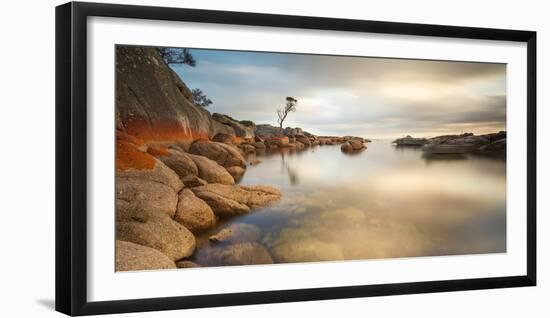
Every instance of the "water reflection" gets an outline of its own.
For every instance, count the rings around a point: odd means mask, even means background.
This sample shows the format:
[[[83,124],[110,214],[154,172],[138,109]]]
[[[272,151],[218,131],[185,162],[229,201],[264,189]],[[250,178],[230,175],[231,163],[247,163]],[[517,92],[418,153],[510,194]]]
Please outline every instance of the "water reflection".
[[[368,150],[354,156],[345,156],[337,146],[323,146],[299,151],[288,149],[258,153],[254,159],[262,162],[249,167],[241,184],[267,184],[279,187],[283,193],[283,199],[274,206],[226,221],[230,223],[238,222],[256,225],[262,233],[259,243],[269,251],[275,262],[292,262],[359,259],[506,252],[506,160],[470,155],[437,157],[424,155],[417,147],[393,147],[389,141],[374,141],[368,145]]]

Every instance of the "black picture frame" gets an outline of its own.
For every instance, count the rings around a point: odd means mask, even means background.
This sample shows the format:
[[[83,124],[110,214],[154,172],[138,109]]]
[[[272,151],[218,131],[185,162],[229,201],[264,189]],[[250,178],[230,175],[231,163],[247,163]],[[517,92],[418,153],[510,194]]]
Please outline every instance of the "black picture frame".
[[[56,272],[56,310],[69,315],[85,315],[208,307],[376,296],[527,286],[536,286],[536,32],[526,31],[373,21],[220,11],[160,7],[72,2],[56,7]],[[388,34],[525,42],[527,46],[527,256],[527,273],[523,276],[450,280],[340,287],[252,292],[226,294],[87,302],[87,209],[87,69],[87,18],[91,16],[243,25],[377,33]]]

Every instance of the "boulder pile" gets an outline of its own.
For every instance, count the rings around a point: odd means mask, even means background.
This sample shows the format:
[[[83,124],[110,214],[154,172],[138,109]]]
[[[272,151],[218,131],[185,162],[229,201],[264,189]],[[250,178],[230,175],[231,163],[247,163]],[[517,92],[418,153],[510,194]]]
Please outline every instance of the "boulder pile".
[[[116,164],[116,204],[117,270],[126,270],[176,268],[176,263],[181,264],[195,252],[196,246],[195,234],[214,227],[219,219],[250,212],[280,200],[281,194],[279,190],[266,185],[248,186],[235,185],[236,181],[245,172],[246,166],[244,158],[237,147],[214,141],[197,140],[190,145],[189,152],[181,151],[178,147],[140,146],[119,139],[117,143]],[[257,250],[258,246],[237,246],[239,252]],[[262,261],[269,260],[264,254]]]
[[[256,126],[255,134],[256,136],[254,140],[251,144],[257,149],[294,148],[298,150],[315,146],[334,145],[342,145],[342,150],[348,153],[348,145],[344,146],[343,144],[353,144],[350,149],[349,152],[355,152],[366,148],[367,147],[363,144],[371,141],[364,138],[352,136],[336,137],[338,136],[318,136],[305,131],[298,127],[297,128],[287,127],[281,130],[279,127],[264,124]]]

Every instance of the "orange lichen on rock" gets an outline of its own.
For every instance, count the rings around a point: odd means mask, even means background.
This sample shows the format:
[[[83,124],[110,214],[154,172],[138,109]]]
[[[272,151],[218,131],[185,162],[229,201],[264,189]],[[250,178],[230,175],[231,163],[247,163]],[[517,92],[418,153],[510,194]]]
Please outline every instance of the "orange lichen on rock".
[[[156,121],[152,123],[145,119],[135,118],[135,117],[125,123],[126,132],[131,135],[136,137],[146,142],[176,141],[189,140],[195,140],[201,138],[209,139],[208,131],[195,131],[189,128],[183,127],[181,123],[177,121]]]
[[[236,145],[240,145],[244,140],[244,138],[239,136],[235,136],[234,142]]]
[[[141,170],[150,170],[154,168],[156,163],[155,158],[151,155],[136,148],[136,146],[129,142],[121,140],[117,140],[116,145],[116,168],[123,171],[131,168]]]
[[[116,131],[116,139],[119,140],[123,141],[128,142],[138,147],[142,147],[145,146],[145,142],[142,140],[123,131],[117,130]]]
[[[170,150],[168,147],[160,146],[154,146],[150,145],[148,148],[147,152],[152,155],[156,157],[157,156],[170,156],[171,154]]]
[[[198,137],[194,139],[194,142],[205,141],[212,141],[207,137]]]

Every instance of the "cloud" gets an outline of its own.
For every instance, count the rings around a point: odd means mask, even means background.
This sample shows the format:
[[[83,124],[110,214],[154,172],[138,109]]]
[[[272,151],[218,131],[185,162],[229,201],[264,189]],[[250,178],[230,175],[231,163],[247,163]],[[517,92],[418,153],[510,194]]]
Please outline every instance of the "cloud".
[[[200,88],[215,102],[209,109],[214,112],[226,113],[236,118],[252,120],[257,123],[276,123],[276,109],[283,106],[287,95],[299,99],[297,111],[289,116],[285,125],[299,127],[318,134],[335,135],[363,135],[367,137],[392,137],[410,134],[421,136],[469,131],[479,133],[505,129],[506,115],[506,66],[502,64],[349,57],[206,50],[191,50],[198,61],[197,67],[177,66],[172,67],[191,88]]]

